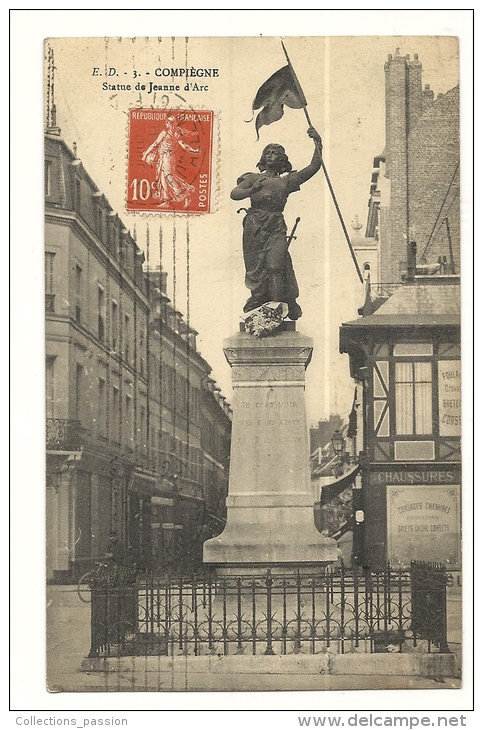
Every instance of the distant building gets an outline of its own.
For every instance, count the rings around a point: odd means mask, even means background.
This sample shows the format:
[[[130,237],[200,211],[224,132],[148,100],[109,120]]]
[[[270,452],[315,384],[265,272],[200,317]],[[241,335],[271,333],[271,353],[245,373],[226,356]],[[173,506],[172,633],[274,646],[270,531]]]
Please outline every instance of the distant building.
[[[414,559],[444,562],[452,569],[460,568],[461,435],[459,165],[459,112],[458,87],[435,99],[427,84],[423,90],[421,62],[398,53],[386,62],[386,145],[383,153],[375,161],[365,239],[356,234],[352,241],[365,275],[365,301],[359,312],[360,318],[342,325],[340,332],[340,351],[349,354],[351,373],[361,391],[358,436],[362,481],[362,492],[357,496],[354,552],[360,562],[375,568],[390,564],[406,566]]]
[[[61,138],[54,122],[47,130],[45,141],[45,264],[47,511],[47,578],[63,581],[81,573],[106,551],[109,533],[115,531],[133,561],[144,570],[192,569],[201,562],[201,542],[222,529],[230,437],[231,409],[210,379],[211,368],[196,349],[196,334],[166,298],[165,272],[144,272],[144,254],[75,154]]]
[[[408,252],[410,242],[417,243],[416,262],[420,273],[458,274],[460,269],[460,146],[459,86],[435,98],[428,84],[422,87],[422,64],[417,57],[401,56],[398,48],[396,54],[389,57],[385,65],[386,87],[386,140],[384,149],[374,160],[367,219],[364,238],[360,235],[362,226],[356,221],[352,224],[356,234],[352,241],[361,269],[370,270],[373,299],[380,294],[385,298],[406,278],[408,267],[411,262]]]
[[[343,424],[343,420],[339,414],[331,414],[328,419],[319,421],[316,427],[309,428],[310,448],[311,455],[319,448],[324,449],[331,441],[331,439],[335,431],[342,429]]]

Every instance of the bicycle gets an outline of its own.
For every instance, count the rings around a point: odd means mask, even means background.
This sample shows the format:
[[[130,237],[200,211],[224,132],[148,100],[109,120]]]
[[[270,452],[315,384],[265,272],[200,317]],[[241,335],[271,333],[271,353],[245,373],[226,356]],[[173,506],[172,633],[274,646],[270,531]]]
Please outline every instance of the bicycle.
[[[103,562],[96,562],[96,568],[87,572],[80,577],[77,586],[77,592],[79,597],[82,602],[87,603],[91,603],[91,586],[92,582],[100,577],[103,571],[105,571],[108,567],[107,563]]]

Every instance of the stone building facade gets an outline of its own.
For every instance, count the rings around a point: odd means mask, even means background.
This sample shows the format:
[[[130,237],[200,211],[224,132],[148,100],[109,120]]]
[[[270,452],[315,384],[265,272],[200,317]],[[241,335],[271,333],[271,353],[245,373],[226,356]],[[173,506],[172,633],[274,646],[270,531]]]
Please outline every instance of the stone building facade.
[[[190,570],[200,564],[202,540],[222,530],[226,492],[231,419],[231,410],[211,378],[211,368],[196,349],[196,333],[166,297],[166,273],[145,271],[143,253],[73,151],[64,143],[56,126],[48,128],[45,140],[45,289],[46,333],[47,575],[50,580],[68,580],[82,572],[106,552],[109,534],[115,532],[133,562],[145,570]],[[210,423],[211,439],[202,438],[205,421]]]

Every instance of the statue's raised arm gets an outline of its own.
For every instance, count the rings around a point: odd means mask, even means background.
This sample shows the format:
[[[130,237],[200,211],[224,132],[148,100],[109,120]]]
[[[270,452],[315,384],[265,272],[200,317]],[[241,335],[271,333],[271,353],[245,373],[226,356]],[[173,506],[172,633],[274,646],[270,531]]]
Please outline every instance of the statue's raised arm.
[[[299,295],[299,291],[288,248],[287,228],[283,215],[286,202],[290,194],[299,190],[301,185],[311,178],[320,169],[322,162],[322,144],[320,136],[313,127],[309,127],[308,134],[315,142],[314,153],[308,166],[299,171],[292,171],[292,166],[282,146],[277,144],[270,144],[265,147],[257,165],[259,173],[248,172],[238,178],[236,187],[231,191],[231,199],[238,201],[250,198],[250,205],[243,223],[243,252],[246,272],[245,283],[252,293],[244,307],[244,312],[249,312],[271,301],[284,302],[288,305],[288,317],[294,321],[301,316],[302,311],[296,300]]]
[[[311,161],[307,167],[299,171],[300,184],[302,184],[308,180],[316,174],[322,165],[322,142],[321,137],[317,131],[311,126],[308,130],[308,136],[314,140],[315,149]]]

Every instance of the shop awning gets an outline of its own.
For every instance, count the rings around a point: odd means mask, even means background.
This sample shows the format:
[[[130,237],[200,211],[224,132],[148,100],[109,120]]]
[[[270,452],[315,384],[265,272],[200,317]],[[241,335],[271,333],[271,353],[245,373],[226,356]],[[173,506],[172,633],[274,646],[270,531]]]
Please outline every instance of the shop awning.
[[[161,478],[156,480],[154,487],[154,491],[157,496],[167,497],[172,499],[176,492],[176,489],[173,483],[169,480],[165,478]]]
[[[354,480],[361,468],[360,464],[357,464],[344,474],[326,484],[321,485],[320,505],[323,506],[329,503],[343,491],[352,484]]]
[[[129,486],[129,491],[137,493],[141,495],[151,496],[155,493],[156,477],[145,473],[135,472],[134,473],[131,478]]]

